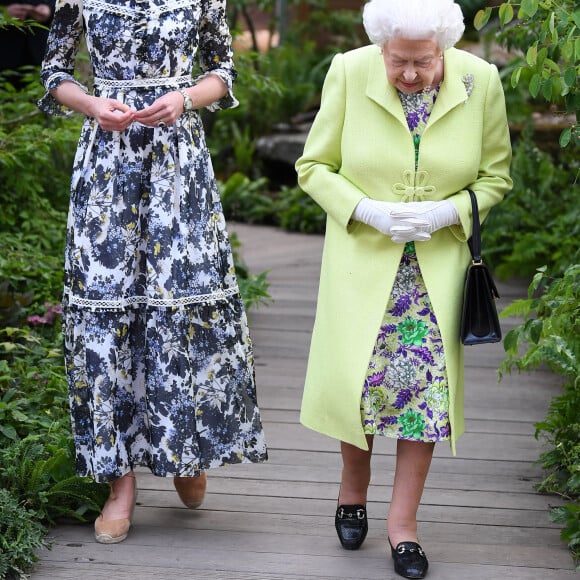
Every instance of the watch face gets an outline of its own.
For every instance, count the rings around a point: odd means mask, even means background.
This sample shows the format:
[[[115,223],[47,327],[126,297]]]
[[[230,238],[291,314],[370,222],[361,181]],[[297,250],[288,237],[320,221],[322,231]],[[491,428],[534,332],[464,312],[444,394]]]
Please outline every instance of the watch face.
[[[189,95],[187,94],[185,90],[180,91],[184,99],[184,110],[187,111],[191,111],[193,108],[193,102]]]

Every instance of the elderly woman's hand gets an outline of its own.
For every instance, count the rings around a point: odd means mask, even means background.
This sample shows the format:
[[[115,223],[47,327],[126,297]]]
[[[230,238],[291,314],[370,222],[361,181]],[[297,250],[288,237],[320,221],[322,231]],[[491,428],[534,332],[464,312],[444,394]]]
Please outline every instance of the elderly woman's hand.
[[[411,218],[422,220],[426,224],[423,230],[431,234],[439,229],[453,225],[458,224],[460,220],[459,215],[455,206],[449,199],[437,202],[430,201],[418,202],[411,202],[403,204],[400,208],[396,208],[392,210],[392,215],[400,217]]]
[[[352,218],[374,228],[378,231],[390,237],[396,243],[405,243],[411,241],[425,241],[430,239],[430,235],[425,231],[429,224],[427,220],[417,217],[413,211],[404,211],[407,204],[379,201],[363,197],[357,205],[353,213]]]

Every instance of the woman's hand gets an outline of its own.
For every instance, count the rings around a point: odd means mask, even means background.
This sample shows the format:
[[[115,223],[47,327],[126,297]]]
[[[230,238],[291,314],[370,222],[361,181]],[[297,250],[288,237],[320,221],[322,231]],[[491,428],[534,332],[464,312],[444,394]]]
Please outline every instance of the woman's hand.
[[[358,203],[353,213],[352,218],[374,228],[378,231],[391,237],[392,241],[396,243],[404,243],[412,241],[426,241],[430,239],[430,235],[423,231],[428,225],[428,221],[417,217],[414,213],[405,210],[406,204],[380,201],[367,198],[363,198]]]
[[[27,19],[32,19],[42,23],[48,21],[52,14],[50,6],[46,4],[40,4],[36,6],[34,5],[22,3],[15,3],[7,6],[7,12],[9,16],[23,21]]]
[[[48,21],[52,16],[52,12],[50,6],[46,4],[38,4],[40,5],[33,6],[29,12],[29,17],[35,20],[40,23],[44,23]]]
[[[94,118],[102,129],[106,131],[124,131],[134,120],[136,112],[127,105],[119,101],[112,99],[97,97],[89,97],[91,100],[87,110],[88,116]]]
[[[426,227],[422,230],[430,234],[442,228],[460,223],[459,215],[455,206],[450,200],[443,200],[438,202],[430,201],[405,203],[400,209],[395,209],[392,215],[401,217],[404,216],[422,220],[426,222]]]
[[[184,111],[184,99],[180,92],[176,91],[172,91],[162,96],[156,100],[148,107],[136,112],[134,120],[146,126],[153,127],[167,125],[173,124]]]
[[[9,4],[7,7],[7,13],[10,17],[15,18],[22,21],[28,18],[28,14],[35,6],[28,4],[24,4],[16,3],[14,4]]]

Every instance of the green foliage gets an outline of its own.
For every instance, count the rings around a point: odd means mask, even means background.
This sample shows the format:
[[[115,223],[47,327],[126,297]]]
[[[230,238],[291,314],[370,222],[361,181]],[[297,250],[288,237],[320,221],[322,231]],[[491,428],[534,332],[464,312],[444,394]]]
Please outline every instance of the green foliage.
[[[543,436],[550,449],[540,455],[540,461],[547,474],[539,486],[539,490],[560,495],[570,502],[552,512],[553,520],[563,524],[562,539],[568,543],[575,558],[580,560],[580,263],[569,266],[561,277],[550,278],[545,267],[539,269],[530,286],[527,300],[517,300],[502,312],[502,316],[523,315],[523,323],[508,333],[503,341],[507,356],[500,368],[500,377],[515,368],[519,371],[532,370],[545,363],[552,371],[563,378],[562,394],[552,399],[546,419],[536,424],[536,437]],[[526,349],[521,355],[519,351],[523,345]]]
[[[260,52],[255,45],[252,50],[238,50],[235,54],[235,63],[238,74],[234,89],[240,105],[236,108],[222,111],[216,116],[206,120],[205,125],[217,172],[227,175],[237,171],[255,178],[259,177],[259,168],[254,166],[253,155],[253,142],[257,137],[270,134],[278,124],[286,124],[296,115],[312,110],[317,106],[324,78],[331,59],[338,49],[343,50],[364,44],[360,11],[346,10],[329,10],[327,0],[312,0],[307,3],[308,17],[307,21],[292,20],[283,42]],[[272,30],[281,24],[275,12],[276,4],[272,1],[250,2],[239,0],[230,4],[231,22],[236,24],[241,13],[256,45],[254,25],[251,16],[251,9],[256,6],[270,15]],[[322,37],[326,42],[317,43]]]
[[[41,113],[35,103],[42,94],[42,88],[38,82],[38,69],[33,68],[26,77],[28,84],[21,90],[17,90],[0,76],[0,176],[0,203],[3,209],[0,219],[0,231],[17,232],[40,249],[61,251],[62,230],[64,226],[63,215],[67,208],[71,167],[79,132],[79,119],[52,119]]]
[[[225,183],[219,183],[222,204],[226,218],[247,223],[270,223],[275,210],[273,198],[264,193],[268,183],[266,177],[252,180],[240,172],[236,172],[228,178]]]
[[[46,547],[45,537],[46,529],[38,520],[33,512],[28,510],[19,503],[18,499],[7,490],[0,488],[0,579],[13,580],[26,577],[25,574],[32,569],[37,558],[35,550]]]
[[[74,451],[71,438],[61,434],[29,436],[24,440],[16,442],[0,451],[0,486],[8,490],[18,499],[19,503],[34,513],[36,519],[44,525],[54,525],[58,519],[73,518],[79,521],[87,521],[87,515],[94,517],[98,514],[108,495],[109,489],[106,484],[98,484],[88,479],[76,477],[74,467]]]
[[[277,206],[277,215],[279,224],[283,229],[305,233],[323,233],[325,229],[326,215],[324,211],[315,203],[311,197],[306,194],[298,187],[282,187],[277,196],[278,201]]]
[[[291,188],[284,185],[279,191],[273,192],[268,190],[268,180],[262,177],[256,180],[252,180],[241,173],[235,173],[224,183],[220,183],[221,196],[225,214],[228,219],[250,223],[272,225],[278,225],[287,230],[305,233],[320,233],[324,232],[326,217],[322,209],[306,194],[298,187]]]
[[[529,126],[523,133],[515,146],[511,172],[514,183],[513,189],[495,211],[491,212],[486,221],[484,237],[486,257],[493,266],[498,276],[505,278],[512,276],[532,276],[537,268],[546,263],[554,274],[561,274],[571,262],[580,261],[580,206],[578,202],[578,177],[580,169],[580,161],[573,152],[562,151],[558,161],[539,149],[533,142]]]
[[[545,101],[564,104],[566,112],[575,115],[575,121],[563,130],[560,136],[560,147],[566,147],[571,143],[576,146],[580,144],[579,120],[580,116],[580,42],[579,34],[580,26],[580,11],[576,0],[509,0],[499,5],[497,10],[500,26],[506,28],[504,34],[498,38],[506,47],[520,49],[524,55],[513,71],[511,77],[511,85],[516,88],[521,82],[527,85],[530,95],[534,98],[543,98]],[[476,14],[475,25],[478,30],[486,25],[492,15],[494,8],[488,7]]]
[[[32,434],[53,431],[63,431],[69,434],[70,424],[68,405],[68,395],[61,342],[60,323],[56,321],[55,325],[42,325],[49,327],[36,330],[28,327],[19,328],[7,327],[0,329],[0,448],[12,441],[23,439]]]
[[[236,234],[232,233],[230,236],[230,242],[232,249],[239,289],[245,306],[247,310],[262,304],[268,304],[272,298],[268,292],[269,284],[267,281],[268,270],[258,274],[251,274],[247,266],[241,257],[239,251],[241,244]]]
[[[34,240],[38,237],[33,233],[27,236],[21,233],[4,232],[0,233],[0,246],[4,250],[0,255],[0,323],[17,325],[18,318],[12,319],[8,317],[15,304],[18,303],[22,306],[31,305],[36,310],[44,303],[54,301],[61,295],[63,284],[63,261],[64,229],[65,217],[61,215],[59,239],[51,241],[55,248],[52,252],[44,251]],[[3,315],[3,308],[11,309]],[[36,224],[40,228],[42,221]],[[21,314],[26,313],[21,308]]]

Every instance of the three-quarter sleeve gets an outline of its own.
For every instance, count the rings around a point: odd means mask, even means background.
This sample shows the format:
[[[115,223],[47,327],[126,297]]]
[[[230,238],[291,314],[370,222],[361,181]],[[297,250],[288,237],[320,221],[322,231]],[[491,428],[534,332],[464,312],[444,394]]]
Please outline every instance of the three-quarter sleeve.
[[[211,111],[236,107],[239,103],[233,95],[233,84],[237,74],[234,65],[233,59],[232,40],[227,21],[226,4],[225,0],[203,0],[203,10],[199,36],[199,61],[201,73],[196,79],[197,82],[209,74],[214,74],[220,77],[229,90],[227,94],[207,107]]]
[[[51,95],[50,91],[55,89],[64,81],[70,81],[76,83],[83,91],[88,92],[86,88],[74,78],[75,63],[83,32],[82,9],[82,2],[78,0],[57,0],[55,11],[48,38],[46,50],[40,73],[42,83],[46,91],[45,95],[38,101],[38,106],[43,112],[54,115],[65,116],[71,115],[72,111],[60,103]]]

